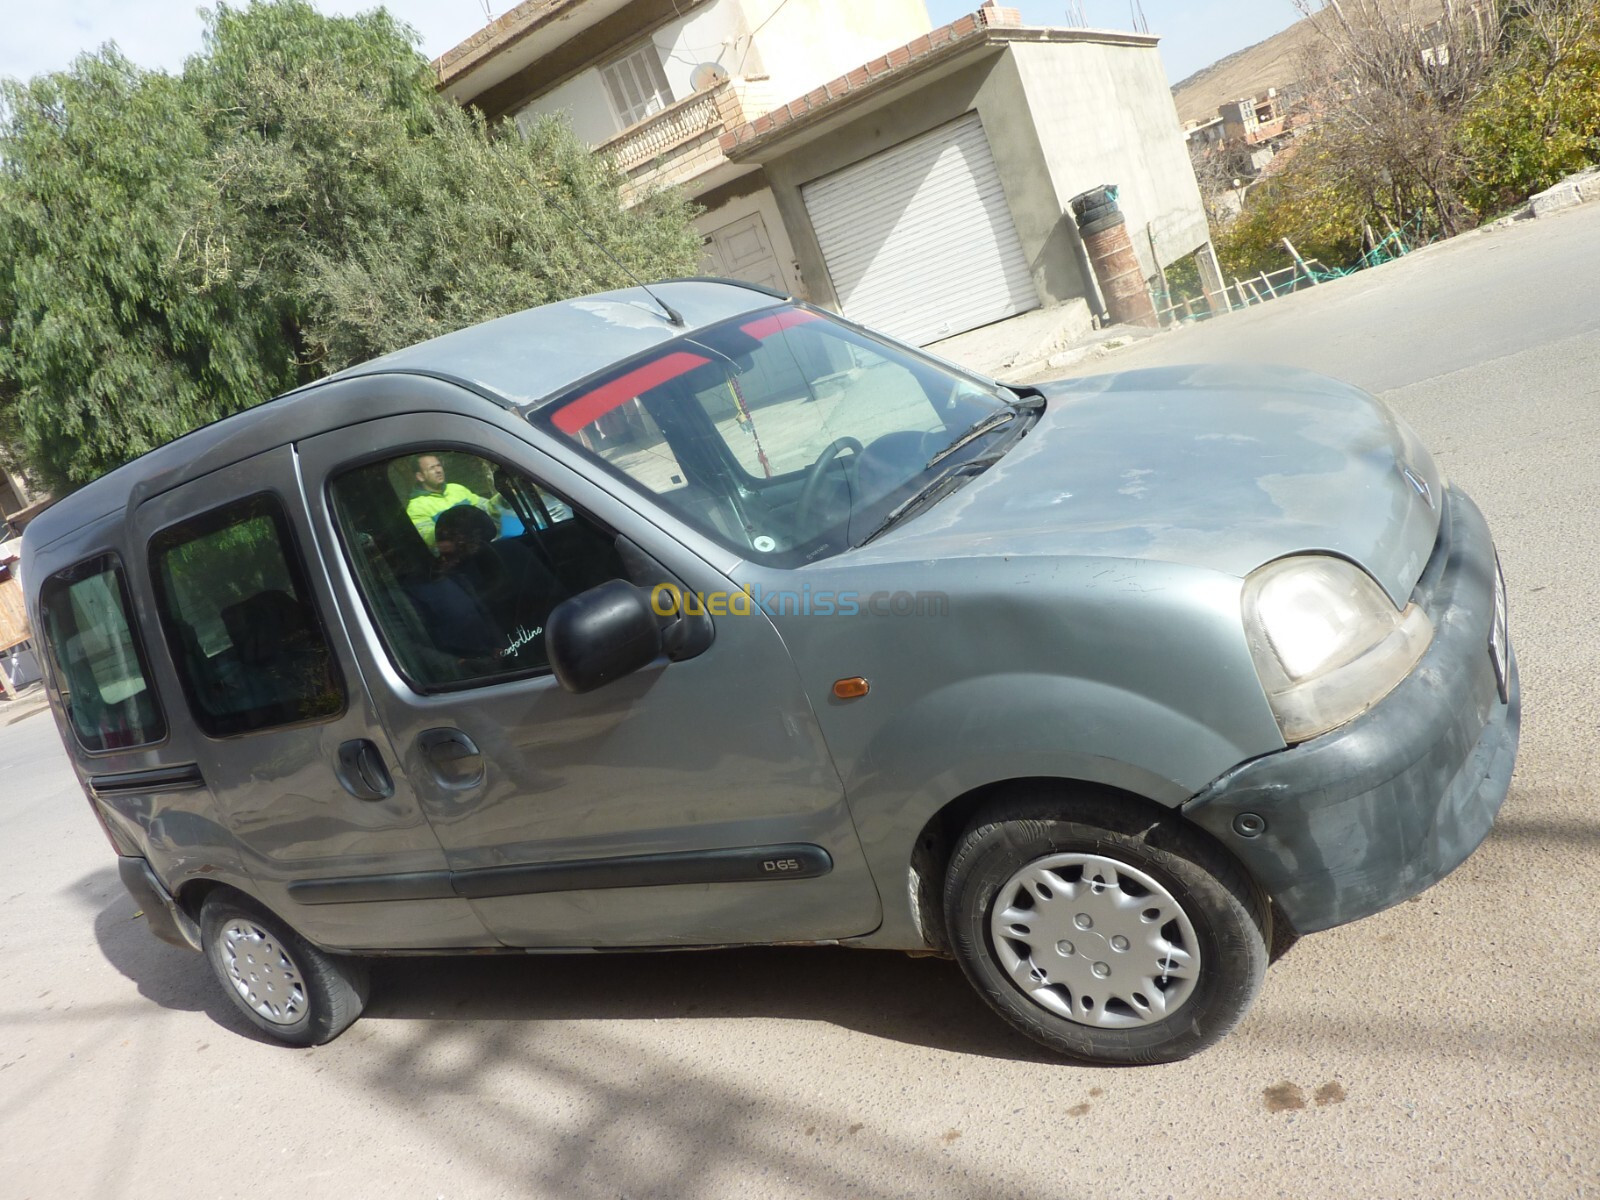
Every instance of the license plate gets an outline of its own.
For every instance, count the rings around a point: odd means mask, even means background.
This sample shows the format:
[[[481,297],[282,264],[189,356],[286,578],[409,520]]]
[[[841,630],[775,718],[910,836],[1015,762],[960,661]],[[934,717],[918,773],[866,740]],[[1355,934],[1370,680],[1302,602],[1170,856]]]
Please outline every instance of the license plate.
[[[1495,573],[1493,617],[1489,641],[1490,653],[1496,676],[1500,697],[1503,703],[1509,701],[1508,636],[1508,620],[1505,584],[1502,571],[1497,560]]]

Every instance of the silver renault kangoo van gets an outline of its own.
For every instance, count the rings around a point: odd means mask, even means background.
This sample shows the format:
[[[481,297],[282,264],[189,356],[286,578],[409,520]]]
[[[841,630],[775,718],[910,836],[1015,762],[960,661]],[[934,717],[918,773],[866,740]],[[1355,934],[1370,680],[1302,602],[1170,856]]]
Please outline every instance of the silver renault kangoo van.
[[[1010,390],[803,304],[743,285],[701,279],[593,296],[500,319],[373,361],[185,436],[65,497],[27,527],[22,570],[57,723],[89,799],[155,935],[204,953],[229,997],[262,1032],[293,1045],[330,1040],[362,1012],[371,955],[637,950],[803,942],[950,954],[1001,1017],[1043,1045],[1075,1059],[1134,1064],[1189,1056],[1230,1031],[1258,993],[1274,943],[1367,916],[1431,886],[1473,853],[1506,795],[1520,728],[1518,686],[1496,553],[1484,518],[1390,410],[1356,389],[1299,371],[1209,367],[1157,370]]]

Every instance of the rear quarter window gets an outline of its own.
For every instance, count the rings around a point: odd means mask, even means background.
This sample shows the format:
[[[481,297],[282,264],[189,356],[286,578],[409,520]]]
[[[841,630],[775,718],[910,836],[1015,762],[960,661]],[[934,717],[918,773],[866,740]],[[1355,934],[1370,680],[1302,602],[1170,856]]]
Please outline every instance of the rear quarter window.
[[[165,739],[166,722],[151,685],[143,648],[129,620],[128,593],[121,565],[111,556],[103,556],[51,576],[40,589],[44,637],[67,720],[83,749],[97,753],[143,746]]]
[[[224,737],[337,716],[344,710],[344,683],[315,608],[283,508],[274,496],[263,494],[214,510],[157,533],[150,546],[150,565],[157,610],[195,722],[211,737]]]

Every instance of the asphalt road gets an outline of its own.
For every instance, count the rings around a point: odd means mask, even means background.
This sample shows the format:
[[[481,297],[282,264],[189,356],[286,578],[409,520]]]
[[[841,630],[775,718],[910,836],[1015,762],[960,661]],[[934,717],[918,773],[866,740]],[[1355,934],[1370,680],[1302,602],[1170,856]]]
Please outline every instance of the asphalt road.
[[[1526,721],[1520,768],[1497,831],[1466,867],[1418,899],[1356,925],[1304,939],[1270,971],[1259,1005],[1229,1041],[1187,1063],[1125,1071],[1051,1063],[999,1026],[946,962],[830,949],[594,958],[397,961],[380,966],[369,1015],[334,1045],[294,1052],[254,1041],[212,984],[203,961],[151,939],[116,879],[110,853],[71,777],[48,715],[0,727],[0,1196],[10,1198],[202,1196],[647,1197],[1571,1197],[1600,1195],[1600,818],[1594,795],[1600,662],[1600,475],[1591,464],[1600,440],[1600,207],[1456,243],[1258,311],[1149,341],[1105,366],[1241,357],[1318,367],[1380,391],[1425,435],[1453,480],[1476,496],[1500,538],[1525,689]]]

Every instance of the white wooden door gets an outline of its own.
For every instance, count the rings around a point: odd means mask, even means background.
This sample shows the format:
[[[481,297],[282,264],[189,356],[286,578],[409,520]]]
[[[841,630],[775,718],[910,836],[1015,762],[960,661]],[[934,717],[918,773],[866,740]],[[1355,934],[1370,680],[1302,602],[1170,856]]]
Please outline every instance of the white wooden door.
[[[760,213],[754,213],[714,229],[705,236],[703,267],[709,274],[756,284],[780,291],[787,291],[780,265],[774,253],[764,221]]]

